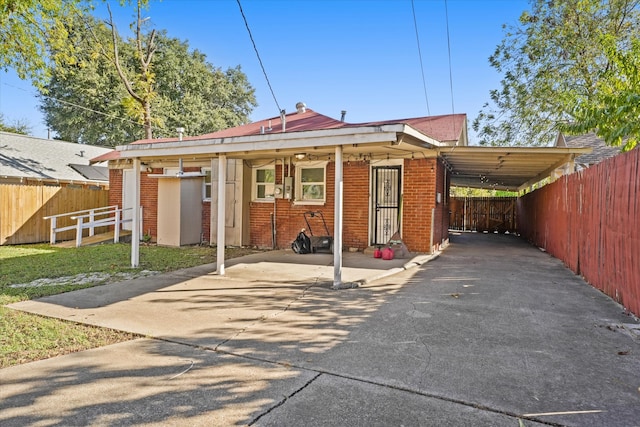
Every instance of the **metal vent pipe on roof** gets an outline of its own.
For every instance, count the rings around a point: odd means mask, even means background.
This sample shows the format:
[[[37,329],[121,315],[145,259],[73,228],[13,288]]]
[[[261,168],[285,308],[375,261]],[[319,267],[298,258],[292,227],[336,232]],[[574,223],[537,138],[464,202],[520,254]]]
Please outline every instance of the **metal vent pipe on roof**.
[[[300,114],[306,112],[306,104],[303,102],[298,102],[296,105],[296,109],[298,114]]]
[[[342,110],[341,113],[341,117],[340,121],[343,122],[345,121],[345,117],[347,112],[346,110]]]
[[[286,130],[286,110],[284,109],[282,110],[281,110],[280,114],[282,126],[282,132],[283,134]]]

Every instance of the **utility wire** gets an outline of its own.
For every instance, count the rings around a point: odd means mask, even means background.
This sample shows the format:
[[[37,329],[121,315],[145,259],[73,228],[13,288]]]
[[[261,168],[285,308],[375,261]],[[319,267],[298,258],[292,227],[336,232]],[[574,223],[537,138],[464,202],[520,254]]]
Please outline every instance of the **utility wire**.
[[[247,30],[255,52],[260,65],[269,88],[275,103],[277,107],[279,112],[284,111],[280,107],[272,87],[264,66],[260,56],[255,42],[246,17],[243,10],[240,0],[236,0],[238,5]]]
[[[43,94],[41,93],[37,94],[26,89],[13,85],[6,83],[1,83],[5,86],[14,88],[25,92],[33,96],[39,96],[50,99],[62,104],[94,113],[100,115],[111,118],[119,120],[122,122],[126,122],[138,126],[145,126],[138,122],[122,117],[120,117],[112,113],[107,113],[100,111],[84,106],[67,101],[48,95]],[[160,127],[155,127],[155,128],[165,132],[165,136],[170,134],[168,130],[164,128]]]
[[[429,102],[428,103],[427,89],[424,70],[423,62],[422,57],[419,37],[418,33],[418,29],[416,16],[414,4],[414,0],[411,0],[412,9],[414,22],[414,25],[416,36],[417,45],[420,63],[422,79],[425,99],[427,111],[428,115],[430,115]]]
[[[448,59],[449,71],[450,89],[452,112],[452,114],[455,114],[454,100],[453,85],[452,71],[451,52],[450,34],[449,27],[448,9],[447,0],[444,0],[445,9],[446,27],[447,37]],[[453,120],[454,131],[454,135],[456,130],[455,125],[455,120]]]

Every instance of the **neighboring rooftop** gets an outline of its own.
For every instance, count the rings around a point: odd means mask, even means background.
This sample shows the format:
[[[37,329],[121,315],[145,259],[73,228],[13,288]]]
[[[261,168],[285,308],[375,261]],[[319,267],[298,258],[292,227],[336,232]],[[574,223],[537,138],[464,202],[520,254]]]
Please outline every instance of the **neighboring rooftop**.
[[[104,166],[90,166],[90,159],[103,155],[114,150],[108,148],[74,143],[57,140],[46,139],[6,132],[0,132],[0,179],[7,178],[22,178],[52,181],[79,182],[108,182],[108,169]]]
[[[576,163],[589,166],[599,163],[608,158],[618,155],[622,151],[620,146],[615,147],[607,146],[605,142],[592,133],[582,135],[567,135],[559,134],[556,144],[558,147],[581,148],[592,148],[592,152],[590,153],[579,155],[575,160]]]

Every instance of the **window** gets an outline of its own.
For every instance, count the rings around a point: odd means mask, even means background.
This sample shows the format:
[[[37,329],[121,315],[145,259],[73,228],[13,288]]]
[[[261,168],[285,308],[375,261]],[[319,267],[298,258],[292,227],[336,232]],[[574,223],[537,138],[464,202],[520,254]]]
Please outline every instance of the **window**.
[[[296,166],[296,187],[297,201],[309,204],[317,204],[324,203],[326,199],[326,162],[301,163]]]
[[[205,176],[204,175],[203,190],[203,200],[207,200],[207,201],[211,200],[211,193],[212,187],[211,182],[212,184],[211,178],[212,172],[211,168],[202,168],[201,171]]]
[[[275,179],[275,166],[267,166],[265,167],[257,167],[253,168],[253,201],[271,201],[274,199]]]

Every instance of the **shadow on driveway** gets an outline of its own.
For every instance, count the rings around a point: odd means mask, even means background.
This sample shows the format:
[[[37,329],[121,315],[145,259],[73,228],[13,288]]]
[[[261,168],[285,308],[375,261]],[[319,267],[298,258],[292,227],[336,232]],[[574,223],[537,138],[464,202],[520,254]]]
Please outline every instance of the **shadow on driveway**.
[[[87,302],[76,308],[68,302],[62,305],[51,299],[20,303],[17,308],[44,311],[63,318],[145,334],[154,337],[1,370],[0,423],[4,425],[46,424],[61,425],[85,424],[242,425],[519,425],[518,418],[527,425],[634,426],[640,418],[640,343],[634,332],[638,324],[617,304],[573,274],[558,261],[514,236],[470,234],[452,235],[451,246],[436,259],[417,268],[404,270],[354,289],[338,291],[322,287],[314,267],[286,272],[281,266],[242,263],[260,266],[249,281],[249,267],[237,276],[185,275],[182,280],[104,305]]]

